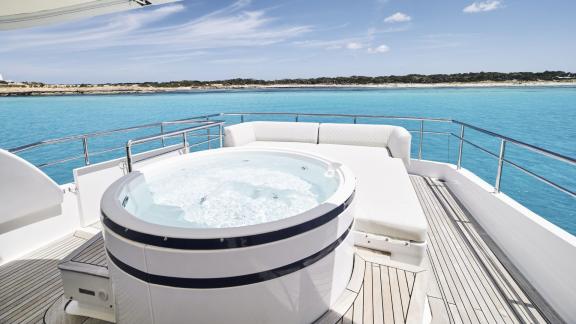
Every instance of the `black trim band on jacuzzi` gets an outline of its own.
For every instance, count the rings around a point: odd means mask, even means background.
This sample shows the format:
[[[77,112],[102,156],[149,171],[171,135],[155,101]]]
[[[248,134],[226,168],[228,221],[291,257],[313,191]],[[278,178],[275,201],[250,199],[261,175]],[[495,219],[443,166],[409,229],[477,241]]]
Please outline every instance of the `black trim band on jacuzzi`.
[[[166,248],[192,250],[204,250],[225,249],[246,247],[268,243],[280,240],[300,234],[309,231],[325,224],[337,217],[349,207],[355,196],[354,191],[347,200],[342,204],[321,216],[306,222],[286,228],[270,232],[240,237],[222,238],[198,239],[173,238],[143,233],[126,228],[114,222],[102,212],[104,225],[118,235],[130,240],[141,243]]]
[[[173,287],[196,289],[209,289],[233,287],[253,284],[273,279],[293,273],[309,266],[320,260],[335,250],[347,237],[352,227],[352,224],[346,231],[335,241],[323,249],[316,253],[303,259],[281,267],[256,273],[232,277],[210,278],[190,278],[174,277],[151,274],[132,267],[118,259],[108,250],[106,250],[110,260],[119,268],[126,273],[136,278],[151,284]]]

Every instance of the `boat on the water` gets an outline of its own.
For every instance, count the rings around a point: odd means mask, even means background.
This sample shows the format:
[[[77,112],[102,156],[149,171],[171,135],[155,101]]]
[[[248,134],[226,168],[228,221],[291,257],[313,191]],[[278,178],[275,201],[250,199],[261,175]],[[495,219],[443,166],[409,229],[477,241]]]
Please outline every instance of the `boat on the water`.
[[[501,192],[503,166],[513,167],[574,198],[574,191],[538,174],[506,155],[506,148],[524,149],[574,167],[575,159],[456,120],[416,117],[299,113],[240,113],[214,114],[43,141],[0,151],[0,197],[0,322],[89,323],[256,323],[461,323],[562,323],[576,320],[571,301],[575,299],[576,238]],[[422,159],[423,142],[436,136],[450,136],[459,142],[457,164]],[[494,159],[497,175],[491,185],[461,166],[468,147],[479,148]],[[62,157],[34,166],[17,155],[55,145],[81,145],[84,154]],[[81,159],[85,166],[72,170],[73,182],[59,186],[40,169]],[[90,142],[120,132],[131,139],[104,149],[91,150]],[[480,132],[500,142],[500,150],[494,153],[465,135],[471,131]],[[459,128],[458,132],[431,132],[429,126],[440,123]],[[142,129],[157,129],[156,136],[129,137]],[[90,160],[113,152],[121,154],[95,164]],[[419,126],[415,130],[393,125],[404,120]]]

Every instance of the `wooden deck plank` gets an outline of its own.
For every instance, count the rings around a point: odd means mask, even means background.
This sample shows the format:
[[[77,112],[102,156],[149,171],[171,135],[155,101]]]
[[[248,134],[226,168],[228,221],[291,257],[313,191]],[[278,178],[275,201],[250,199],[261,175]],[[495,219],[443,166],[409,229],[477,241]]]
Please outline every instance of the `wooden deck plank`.
[[[415,278],[415,274],[411,272],[406,271],[405,273],[406,277],[406,281],[408,288],[410,297],[412,295],[414,284]]]
[[[359,292],[363,283],[365,271],[366,261],[357,254],[355,254],[354,259],[354,270],[351,278],[348,284],[347,289],[351,290],[359,294]]]
[[[381,278],[381,270],[382,266],[373,263],[372,275],[373,291],[373,314],[374,324],[384,324],[383,310],[383,306]]]
[[[546,319],[526,293],[524,289],[520,285],[500,260],[503,254],[497,257],[491,247],[484,241],[489,239],[471,216],[450,191],[444,182],[418,176],[410,176],[429,223],[429,244],[428,248],[429,264],[436,281],[431,292],[436,298],[439,291],[447,304],[447,311],[450,322],[458,322],[458,315],[464,315],[479,322],[496,323],[545,323]],[[446,273],[446,271],[458,271],[456,276]],[[440,304],[435,300],[436,307]],[[462,306],[458,303],[469,304]],[[453,288],[457,288],[456,295]]]
[[[53,259],[61,257],[62,250],[66,250],[72,247],[72,249],[78,246],[78,242],[84,242],[72,236],[70,239],[61,240],[49,245],[48,246],[16,260],[0,266],[0,283],[11,282],[11,276],[15,276],[19,274],[23,268],[28,267],[30,263],[24,262],[27,260],[43,260],[47,262]],[[35,265],[40,265],[39,261]]]
[[[381,267],[380,276],[381,274],[381,284],[383,303],[383,310],[384,314],[383,315],[385,323],[394,323],[394,313],[392,305],[392,296],[390,282],[389,271],[390,267]]]
[[[364,319],[363,318],[363,323],[368,324],[372,324],[374,316],[373,311],[374,307],[373,306],[373,292],[372,277],[373,263],[366,263],[366,270],[364,280],[364,299],[363,303],[364,307],[363,315]]]
[[[389,268],[389,274],[391,291],[392,299],[392,306],[394,321],[394,323],[404,323],[404,315],[402,305],[402,301],[401,299],[399,286],[397,273],[397,269],[393,268]]]
[[[419,272],[415,274],[414,290],[410,299],[405,322],[408,323],[424,323],[424,315],[426,308],[426,295],[429,278],[426,272]]]
[[[457,243],[464,252],[464,258],[466,258],[466,270],[470,273],[473,278],[469,280],[475,289],[479,302],[483,304],[481,308],[485,314],[481,314],[479,318],[487,316],[491,322],[504,323],[510,323],[512,311],[505,303],[503,296],[496,294],[493,283],[489,282],[488,274],[483,268],[469,247],[465,245],[463,241],[454,234],[452,234],[452,241]],[[449,222],[451,221],[445,217],[442,221],[444,225],[452,231],[456,231],[455,225]]]
[[[402,311],[404,316],[404,320],[406,320],[408,309],[410,302],[410,295],[408,287],[407,282],[405,271],[401,270],[397,270],[398,281],[399,289],[402,305]]]
[[[364,297],[363,286],[362,286],[355,301],[353,305],[354,310],[353,315],[353,322],[358,324],[362,324],[364,318],[363,314],[364,308],[363,303]]]
[[[462,232],[467,238],[469,243],[475,245],[478,252],[478,256],[486,263],[493,268],[493,271],[499,274],[497,279],[503,287],[501,287],[508,298],[514,301],[510,306],[519,312],[524,315],[523,320],[529,322],[535,322],[544,321],[544,317],[537,309],[532,306],[533,303],[530,298],[526,293],[519,293],[522,289],[516,280],[520,279],[526,281],[513,266],[510,262],[505,266],[501,261],[507,261],[504,257],[497,258],[495,251],[497,248],[493,243],[489,246],[490,239],[479,225],[453,196],[447,187],[436,180],[430,180],[435,183],[440,197],[450,209],[457,218],[469,221],[460,223],[460,228]],[[513,268],[514,272],[514,276],[509,272],[509,268]],[[531,294],[538,294],[532,290]],[[541,299],[541,296],[537,295],[536,298]],[[555,313],[551,316],[556,317]],[[527,282],[524,282],[525,287]]]
[[[445,227],[441,220],[441,211],[437,205],[433,204],[433,198],[428,195],[430,193],[424,192],[427,198],[433,211],[430,215],[429,219],[429,225],[432,230],[436,242],[440,248],[436,250],[442,255],[441,261],[443,264],[444,271],[448,271],[452,282],[453,294],[458,295],[456,305],[460,312],[464,322],[477,323],[479,322],[474,310],[480,308],[473,292],[470,287],[470,278],[465,276],[465,269],[459,257],[460,252],[459,247],[454,246],[453,242],[454,238],[448,228]]]
[[[481,281],[485,278],[485,274],[477,272],[478,267],[475,263],[474,257],[469,250],[467,246],[463,245],[461,241],[455,232],[455,226],[445,217],[437,217],[445,212],[438,204],[436,207],[438,214],[434,220],[437,227],[441,228],[442,237],[445,244],[448,248],[446,252],[451,254],[453,263],[459,274],[464,287],[464,292],[469,301],[473,301],[472,305],[472,310],[468,310],[470,317],[475,319],[480,322],[484,320],[484,315],[478,316],[477,310],[489,310],[494,309],[494,304],[487,296],[486,291],[478,286],[477,281]],[[492,320],[500,323],[501,318],[497,317]],[[433,194],[431,190],[427,190],[429,195]]]
[[[442,220],[443,210],[435,203],[435,213],[429,215],[429,221],[432,229],[437,231],[438,244],[444,247],[442,252],[445,256],[445,260],[450,263],[447,268],[459,273],[458,281],[455,281],[455,285],[461,289],[460,296],[463,297],[461,301],[467,304],[467,300],[474,300],[477,302],[471,307],[465,307],[466,312],[465,316],[474,321],[479,321],[478,316],[474,310],[480,309],[475,294],[479,294],[477,287],[472,276],[463,277],[462,271],[469,271],[471,259],[466,258],[466,262],[461,261],[461,253],[465,253],[460,245],[456,247],[454,243],[457,239],[451,231],[452,228]],[[431,194],[429,188],[424,188],[423,193],[432,205],[434,202],[434,198]],[[462,315],[462,309],[456,302],[456,305]],[[461,287],[462,283],[466,283],[466,287]],[[476,288],[473,291],[472,287]]]
[[[455,306],[450,308],[450,314],[454,317],[458,317],[464,323],[471,323],[467,308],[471,309],[468,302],[462,295],[458,287],[459,282],[456,276],[455,270],[453,269],[450,257],[447,252],[436,225],[435,219],[437,211],[434,208],[433,202],[429,196],[423,191],[421,186],[417,186],[417,193],[428,219],[429,228],[428,233],[429,242],[428,251],[437,273],[441,274],[440,281],[440,285],[448,297],[447,302]],[[417,177],[417,181],[421,182],[424,180]]]
[[[31,323],[40,322],[45,311],[52,303],[62,295],[62,285],[57,265],[60,260],[84,242],[86,241],[73,236],[69,236],[34,252],[18,260],[13,261],[0,267],[0,282],[2,286],[0,290],[0,323]]]

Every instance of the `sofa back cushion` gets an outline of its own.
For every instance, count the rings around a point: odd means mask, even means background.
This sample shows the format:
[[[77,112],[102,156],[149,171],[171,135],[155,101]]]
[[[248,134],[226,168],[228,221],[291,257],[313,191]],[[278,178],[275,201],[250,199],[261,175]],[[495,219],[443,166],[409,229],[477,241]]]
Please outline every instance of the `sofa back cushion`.
[[[317,143],[319,123],[295,122],[265,122],[257,121],[251,123],[253,128],[256,141],[266,141],[289,142]]]
[[[407,130],[401,127],[389,125],[349,124],[322,123],[319,128],[318,144],[333,144],[378,147],[387,148],[393,157],[402,159],[406,167],[410,165],[411,135]]]
[[[231,147],[242,146],[252,142],[256,141],[254,130],[253,123],[242,123],[230,126],[224,128],[224,146]]]
[[[362,146],[383,147],[387,147],[389,138],[395,126],[381,125],[359,124],[342,124],[324,123],[320,125],[318,144],[332,144],[351,145]]]
[[[295,142],[315,144],[332,144],[375,147],[387,148],[392,157],[402,159],[407,168],[410,164],[411,136],[407,130],[401,127],[388,125],[354,124],[346,124],[294,122],[282,122],[257,121],[243,123],[225,127],[224,134],[224,146],[241,146],[255,141],[268,142]]]

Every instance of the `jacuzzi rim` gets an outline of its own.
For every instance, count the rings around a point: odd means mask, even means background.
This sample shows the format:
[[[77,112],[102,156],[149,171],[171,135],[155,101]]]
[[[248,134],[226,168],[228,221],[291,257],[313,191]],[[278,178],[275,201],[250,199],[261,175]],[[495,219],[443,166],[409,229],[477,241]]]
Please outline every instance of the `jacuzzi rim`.
[[[101,201],[102,222],[106,227],[124,238],[145,244],[176,249],[223,249],[244,247],[268,243],[300,234],[321,226],[337,217],[348,208],[354,198],[356,179],[350,169],[344,165],[340,165],[337,171],[341,180],[340,184],[336,191],[323,203],[302,213],[276,221],[238,227],[201,229],[193,228],[173,227],[147,222],[133,215],[125,209],[117,198],[125,185],[142,174],[137,171],[123,177],[114,182],[105,192]],[[294,149],[258,148],[222,148],[205,151],[196,152],[163,160],[159,163],[180,162],[184,159],[191,159],[205,155],[225,154],[227,152],[257,152],[272,153],[276,152],[290,155],[294,155],[318,161],[327,165],[335,163],[323,157]],[[150,165],[150,169],[155,169],[159,165]],[[333,201],[343,202],[336,205]],[[155,230],[143,230],[143,227]],[[144,173],[147,167],[143,168]]]

